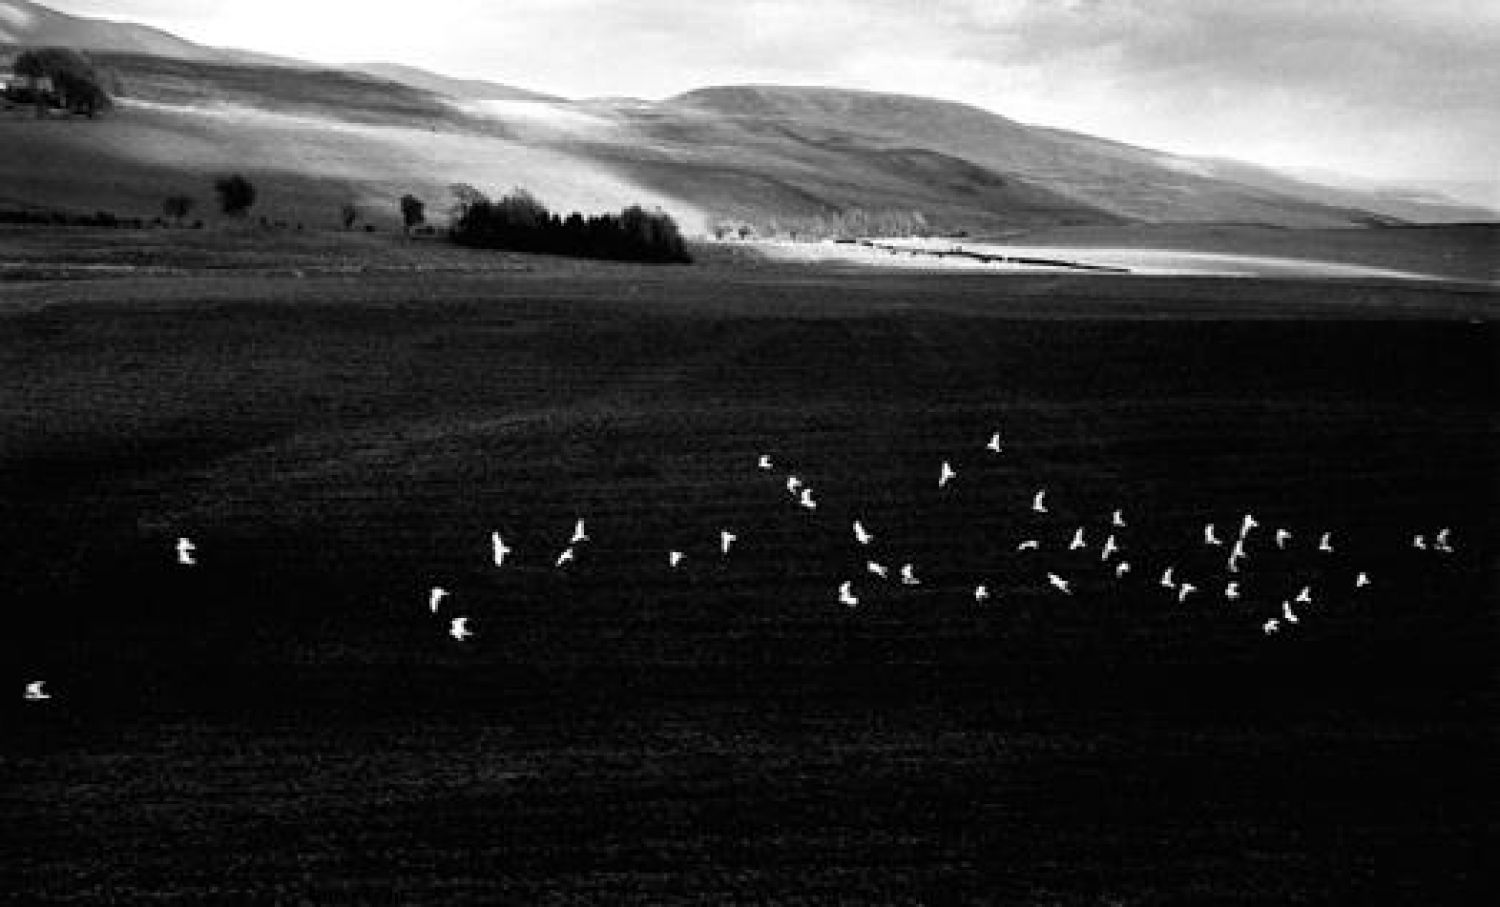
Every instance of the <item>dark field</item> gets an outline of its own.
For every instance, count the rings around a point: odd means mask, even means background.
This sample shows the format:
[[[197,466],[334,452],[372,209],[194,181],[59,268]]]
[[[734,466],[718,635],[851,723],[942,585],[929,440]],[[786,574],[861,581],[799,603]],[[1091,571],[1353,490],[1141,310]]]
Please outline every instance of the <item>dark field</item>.
[[[299,277],[252,262],[214,273],[0,283],[0,545],[6,610],[0,890],[17,903],[169,900],[396,903],[1476,903],[1492,846],[1494,589],[1495,297],[1479,289],[1377,284],[861,275],[720,265],[671,271],[516,259],[517,270],[418,272],[410,260]],[[1239,602],[1225,601],[1223,551],[1202,545],[1203,522],[1232,538],[1245,511],[1259,518]],[[431,585],[452,590],[444,614],[469,614],[477,637],[460,645],[426,606]],[[1118,582],[1097,553],[1115,507],[1132,573]],[[866,557],[916,564],[923,586],[883,583],[862,572]],[[1297,624],[1268,637],[1260,626],[1305,584],[1316,592]],[[780,483],[790,468],[817,489],[816,513],[795,506]],[[551,566],[579,516],[593,536],[566,570]],[[1168,563],[1202,590],[1182,604],[1156,581]],[[1454,554],[1413,551],[1410,539],[1451,526]],[[492,529],[517,549],[504,570],[489,562]],[[178,535],[198,544],[199,567],[173,563]],[[22,683],[42,677],[55,699],[22,703]],[[867,551],[848,532],[856,516],[878,536]],[[834,598],[846,578],[863,598],[852,610]],[[1048,588],[1047,570],[1073,579],[1071,597]],[[716,551],[721,527],[740,536],[728,559]],[[935,487],[942,459],[960,471],[948,490]],[[1064,550],[1078,525],[1090,535],[1086,552]],[[1295,533],[1284,552],[1269,541],[1276,526]],[[1045,486],[1051,513],[1028,510]],[[983,450],[998,429],[1006,452]]]

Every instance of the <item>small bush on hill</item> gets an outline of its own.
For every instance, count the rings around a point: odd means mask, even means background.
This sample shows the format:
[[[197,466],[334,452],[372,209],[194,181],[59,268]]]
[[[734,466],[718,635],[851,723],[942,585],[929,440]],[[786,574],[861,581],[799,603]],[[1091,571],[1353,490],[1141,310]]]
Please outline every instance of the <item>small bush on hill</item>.
[[[238,173],[218,179],[213,185],[220,198],[221,208],[225,214],[234,217],[244,217],[255,202],[257,193],[253,184]]]

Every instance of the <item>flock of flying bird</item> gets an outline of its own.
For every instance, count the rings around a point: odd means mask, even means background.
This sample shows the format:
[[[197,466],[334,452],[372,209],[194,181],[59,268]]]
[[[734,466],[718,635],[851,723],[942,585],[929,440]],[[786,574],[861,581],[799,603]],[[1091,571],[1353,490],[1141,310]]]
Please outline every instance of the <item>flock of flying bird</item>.
[[[1237,532],[1221,535],[1218,523],[1203,524],[1201,544],[1205,549],[1228,550],[1224,557],[1226,576],[1237,577],[1250,557],[1248,544],[1253,533],[1262,526],[1252,513],[1239,518]],[[1105,540],[1098,545],[1100,563],[1119,581],[1134,570],[1120,537],[1127,526],[1123,509],[1113,510]],[[1296,610],[1315,601],[1311,583],[1280,602],[1280,613],[1261,623],[1260,632],[1270,636],[1302,621]],[[899,564],[893,581],[891,565],[867,558],[863,571],[873,578],[869,582],[891,582],[910,587],[923,585],[912,562]],[[1156,582],[1180,604],[1206,590],[1178,575],[1178,565],[1168,564]],[[556,570],[575,562],[582,545],[591,541],[584,518],[577,519],[568,542],[551,561]],[[1445,554],[1454,553],[1450,527],[1412,536],[1410,547],[1417,550]],[[784,478],[784,489],[797,507],[815,512],[820,507],[811,485],[793,473]],[[469,615],[446,616],[448,637],[462,644],[474,636]],[[862,604],[853,578],[845,578],[835,586],[835,601],[849,609]],[[503,570],[514,551],[497,531],[490,538],[493,565]],[[183,536],[174,545],[178,566],[197,567],[196,544]],[[1054,570],[1044,570],[1047,586],[1060,595],[1073,596],[1073,581]],[[431,615],[440,616],[451,593],[440,585],[429,589],[427,605]],[[856,544],[867,550],[877,538],[861,519],[852,520],[851,531]],[[960,476],[950,461],[942,461],[938,470],[936,488],[945,490]],[[1242,600],[1241,578],[1226,579],[1219,593],[1226,602]],[[33,701],[50,700],[44,681],[36,680],[25,683],[25,699]],[[1066,547],[1069,552],[1083,552],[1089,548],[1087,528],[1079,525]],[[1293,538],[1292,530],[1276,527],[1270,538],[1277,550],[1286,551]],[[719,553],[728,558],[739,536],[725,528],[719,532]],[[1036,514],[1049,514],[1046,488],[1035,491],[1029,509]],[[979,605],[990,601],[996,596],[986,582],[972,586],[972,599]],[[1322,555],[1335,552],[1333,532],[1321,532],[1316,548]],[[687,557],[683,550],[666,551],[667,569],[678,570]],[[1014,547],[1018,554],[1043,550],[1039,538],[1026,538]],[[1003,452],[1000,432],[995,432],[984,447],[993,456]],[[1373,585],[1370,572],[1359,571],[1352,583],[1356,591]],[[755,462],[760,471],[771,472],[778,468],[770,455],[762,453]]]

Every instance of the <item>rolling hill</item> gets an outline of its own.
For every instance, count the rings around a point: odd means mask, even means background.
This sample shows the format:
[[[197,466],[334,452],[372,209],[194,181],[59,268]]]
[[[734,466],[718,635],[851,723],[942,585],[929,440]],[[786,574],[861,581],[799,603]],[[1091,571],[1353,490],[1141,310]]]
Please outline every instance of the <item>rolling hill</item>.
[[[928,98],[816,87],[734,86],[699,89],[657,103],[632,99],[571,101],[484,81],[456,79],[392,63],[342,70],[194,44],[153,28],[63,15],[23,0],[0,4],[0,45],[60,44],[83,48],[120,77],[125,94],[114,113],[97,121],[35,120],[19,108],[0,112],[0,140],[21,151],[0,160],[0,204],[152,216],[170,191],[206,196],[214,176],[244,171],[263,189],[257,212],[275,219],[329,225],[341,204],[352,200],[392,227],[397,197],[415,191],[437,213],[455,182],[498,193],[522,185],[555,209],[603,210],[639,203],[666,208],[694,233],[726,219],[766,223],[849,211],[919,213],[935,228],[993,235],[1054,226],[1102,226],[1126,223],[1231,223],[1320,228],[1481,219],[1485,212],[1314,184],[1250,165],[1187,158],[1071,132],[1026,125],[976,107]]]

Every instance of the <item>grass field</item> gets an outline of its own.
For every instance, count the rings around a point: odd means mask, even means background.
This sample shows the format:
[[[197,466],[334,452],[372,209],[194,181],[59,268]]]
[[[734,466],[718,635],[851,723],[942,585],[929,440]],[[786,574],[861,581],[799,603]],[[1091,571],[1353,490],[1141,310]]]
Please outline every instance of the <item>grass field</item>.
[[[141,900],[405,903],[1469,903],[1478,893],[1492,819],[1481,791],[1493,761],[1495,294],[1460,284],[889,275],[727,262],[664,269],[493,255],[356,237],[203,238],[181,255],[86,231],[7,235],[0,296],[0,547],[6,586],[4,796],[0,889],[21,902]],[[1239,603],[1225,601],[1223,553],[1201,543],[1205,521],[1231,537],[1245,511],[1259,517]],[[442,584],[478,635],[460,645],[426,606],[429,587]],[[1115,507],[1132,573],[1118,581],[1097,553]],[[1298,624],[1268,636],[1261,628],[1303,584],[1317,591]],[[868,557],[916,564],[921,587],[884,583],[862,571]],[[593,536],[566,570],[552,565],[579,516]],[[792,469],[817,489],[818,511],[797,507],[781,484]],[[1453,555],[1412,550],[1411,535],[1451,527]],[[1169,563],[1201,589],[1184,603],[1156,583]],[[489,562],[491,530],[517,549],[504,570]],[[23,682],[46,677],[54,700],[20,702]],[[179,535],[198,544],[198,567],[173,563]],[[849,533],[856,517],[878,536],[866,550]],[[834,598],[846,578],[862,593],[852,610]],[[1047,586],[1049,570],[1073,579],[1071,597]],[[740,537],[729,558],[716,550],[722,527]],[[1284,551],[1269,541],[1272,526],[1295,533]],[[937,489],[943,459],[960,477]],[[1080,525],[1091,547],[1065,550]],[[1028,509],[1045,486],[1050,513]]]

